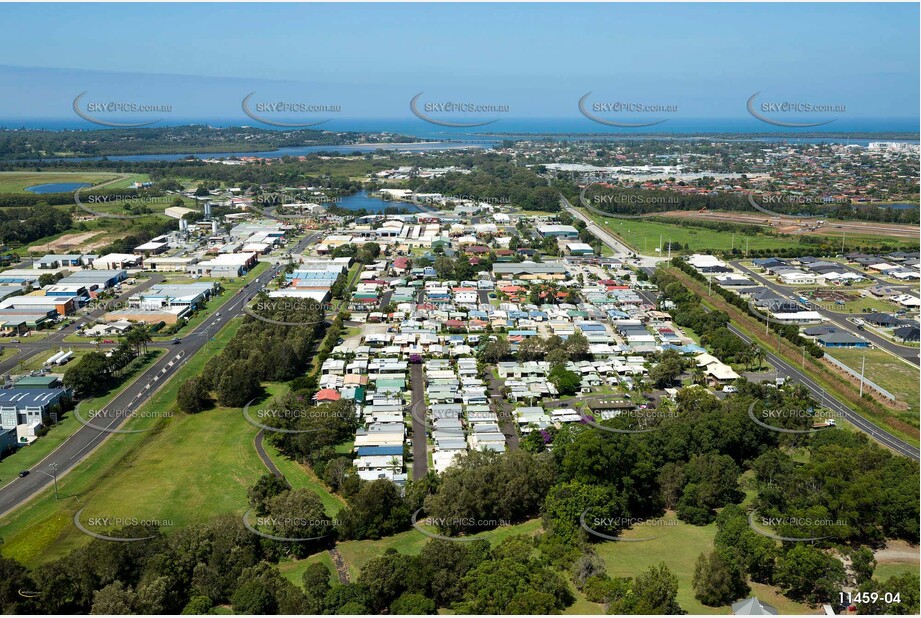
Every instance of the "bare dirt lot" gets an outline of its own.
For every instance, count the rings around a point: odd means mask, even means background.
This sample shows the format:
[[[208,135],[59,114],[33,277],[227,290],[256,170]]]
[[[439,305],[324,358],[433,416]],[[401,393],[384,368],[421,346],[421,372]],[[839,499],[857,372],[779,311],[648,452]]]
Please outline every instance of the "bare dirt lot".
[[[66,252],[72,250],[78,250],[83,253],[105,245],[110,241],[106,238],[106,234],[100,231],[66,234],[55,240],[42,244],[30,246],[28,251],[38,253],[44,252],[47,253]],[[99,237],[95,241],[90,242],[94,237]]]
[[[677,218],[707,219],[757,225],[774,228],[777,232],[787,234],[804,234],[825,235],[844,232],[855,234],[869,234],[895,237],[918,238],[918,226],[858,221],[827,221],[817,228],[815,219],[770,216],[766,215],[719,211],[670,211],[648,216],[659,216]]]

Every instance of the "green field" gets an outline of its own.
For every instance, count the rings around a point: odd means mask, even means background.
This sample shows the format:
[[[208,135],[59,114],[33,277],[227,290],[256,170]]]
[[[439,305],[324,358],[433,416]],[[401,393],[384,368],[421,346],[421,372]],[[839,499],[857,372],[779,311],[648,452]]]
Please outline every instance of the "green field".
[[[899,417],[910,421],[917,427],[921,392],[919,381],[921,375],[918,368],[898,359],[884,350],[876,349],[828,349],[828,354],[860,373],[862,360],[866,357],[865,372],[864,376],[895,395],[899,401],[909,404],[909,412],[899,413]]]
[[[716,527],[715,523],[703,527],[690,525],[676,519],[674,513],[669,513],[655,526],[638,526],[623,533],[623,538],[645,538],[656,537],[649,541],[635,542],[607,541],[595,545],[596,552],[605,560],[608,574],[613,577],[634,577],[644,570],[661,562],[665,562],[670,570],[677,576],[679,583],[677,599],[680,606],[690,614],[730,614],[732,609],[728,606],[713,608],[705,606],[695,598],[692,583],[696,560],[701,553],[712,551]],[[795,614],[817,613],[806,606],[797,604],[783,597],[770,587],[752,583],[752,590],[759,598],[777,607],[781,614]]]
[[[887,562],[878,564],[874,571],[873,576],[877,580],[882,581],[897,575],[899,576],[907,574],[917,574],[920,568],[918,563],[904,562]]]
[[[133,429],[155,427],[155,431],[137,434],[116,434],[107,439],[102,448],[59,480],[61,500],[55,501],[52,490],[45,490],[28,504],[0,520],[0,538],[4,539],[3,554],[18,559],[29,567],[61,556],[90,540],[71,523],[74,513],[85,506],[82,522],[91,517],[133,517],[165,521],[164,530],[194,524],[224,513],[244,513],[247,503],[246,490],[265,470],[252,445],[257,429],[245,421],[239,409],[216,408],[196,415],[186,415],[175,410],[173,404],[178,386],[189,377],[200,373],[205,363],[225,346],[241,323],[235,320],[188,362],[141,410],[173,413],[172,417],[133,418],[124,427]]]
[[[797,242],[789,237],[778,236],[735,234],[697,227],[686,227],[674,224],[610,217],[602,217],[589,213],[585,213],[597,223],[616,235],[640,254],[649,255],[667,255],[667,250],[661,253],[655,250],[661,246],[665,247],[669,241],[691,247],[682,252],[727,251],[734,247],[743,251],[759,249],[777,249],[787,247]]]
[[[630,219],[619,219],[615,217],[603,217],[582,211],[594,221],[617,236],[640,254],[656,256],[667,255],[667,250],[660,253],[656,249],[667,246],[669,240],[682,245],[684,253],[711,251],[730,251],[733,247],[742,251],[764,249],[771,250],[791,247],[799,245],[799,237],[787,235],[772,236],[768,235],[724,232],[701,227],[692,227],[654,221]],[[885,242],[891,246],[915,245],[918,243],[905,239],[867,235],[847,236],[847,247]]]

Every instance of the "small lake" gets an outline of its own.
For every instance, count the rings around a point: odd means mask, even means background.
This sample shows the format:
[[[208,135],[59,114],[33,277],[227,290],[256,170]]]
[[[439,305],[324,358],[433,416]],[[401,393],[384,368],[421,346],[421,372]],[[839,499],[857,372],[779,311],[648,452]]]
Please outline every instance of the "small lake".
[[[399,208],[411,213],[421,212],[417,205],[408,202],[400,201],[388,201],[368,195],[367,191],[361,191],[354,194],[342,197],[335,205],[350,210],[357,211],[363,209],[370,213],[377,213],[381,212],[388,207]]]
[[[73,192],[80,188],[92,186],[90,183],[71,182],[69,183],[50,183],[27,187],[25,190],[31,193],[40,194],[62,193]]]

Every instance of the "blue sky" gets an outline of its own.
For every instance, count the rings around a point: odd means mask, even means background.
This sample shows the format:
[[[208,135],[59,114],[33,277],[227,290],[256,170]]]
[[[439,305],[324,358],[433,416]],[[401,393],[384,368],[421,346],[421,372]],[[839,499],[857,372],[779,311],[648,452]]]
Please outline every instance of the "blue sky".
[[[75,94],[173,104],[175,117],[230,117],[239,112],[241,97],[254,90],[267,98],[342,105],[342,114],[359,118],[391,118],[409,116],[408,100],[420,90],[433,99],[509,105],[515,116],[536,118],[578,115],[576,101],[590,90],[597,99],[678,105],[683,118],[745,118],[745,100],[759,90],[772,100],[794,100],[846,105],[848,114],[861,118],[917,118],[919,109],[918,4],[541,4],[467,5],[385,4],[163,4],[0,4],[4,32],[0,46],[0,118],[73,116],[69,106]]]

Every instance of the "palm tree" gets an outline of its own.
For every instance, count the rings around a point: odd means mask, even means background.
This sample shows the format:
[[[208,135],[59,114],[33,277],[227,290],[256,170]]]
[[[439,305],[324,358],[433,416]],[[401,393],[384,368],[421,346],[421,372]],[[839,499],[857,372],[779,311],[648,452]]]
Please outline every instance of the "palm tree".
[[[766,355],[765,351],[758,344],[754,343],[751,352],[753,362],[757,364],[757,368],[760,370]]]
[[[706,380],[706,373],[702,367],[697,367],[693,373],[692,378],[693,383],[696,384],[703,385]]]

